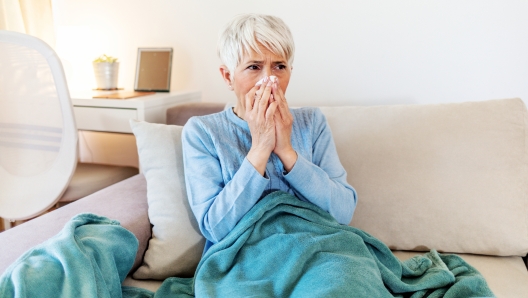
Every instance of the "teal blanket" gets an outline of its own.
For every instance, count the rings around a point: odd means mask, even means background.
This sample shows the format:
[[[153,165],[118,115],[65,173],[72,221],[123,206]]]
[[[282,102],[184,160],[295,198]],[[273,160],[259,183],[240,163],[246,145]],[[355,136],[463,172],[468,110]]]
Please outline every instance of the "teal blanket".
[[[143,289],[119,286],[132,265],[137,247],[137,241],[133,235],[113,222],[91,215],[82,215],[74,218],[58,236],[30,251],[9,268],[0,280],[0,297],[237,297],[490,297],[494,297],[483,277],[473,268],[456,255],[445,255],[432,251],[422,256],[418,256],[404,262],[399,261],[381,241],[358,229],[338,224],[329,214],[312,204],[303,202],[285,192],[277,192],[269,195],[258,202],[225,239],[210,248],[199,263],[194,278],[167,278],[155,294]]]
[[[69,221],[60,233],[28,251],[9,267],[0,278],[0,297],[122,297],[122,291],[121,284],[133,265],[138,246],[138,240],[132,233],[120,226],[119,222],[95,215],[86,213],[78,215]]]
[[[289,194],[275,191],[258,202],[227,237],[210,248],[200,261],[194,279],[168,278],[153,296],[160,297],[387,297],[494,297],[483,277],[462,259],[455,255],[441,255],[435,251],[400,262],[381,241],[358,229],[338,224],[333,217],[315,205],[301,201]],[[127,288],[129,296],[140,295],[139,289]],[[151,296],[144,292],[140,293],[146,297]]]

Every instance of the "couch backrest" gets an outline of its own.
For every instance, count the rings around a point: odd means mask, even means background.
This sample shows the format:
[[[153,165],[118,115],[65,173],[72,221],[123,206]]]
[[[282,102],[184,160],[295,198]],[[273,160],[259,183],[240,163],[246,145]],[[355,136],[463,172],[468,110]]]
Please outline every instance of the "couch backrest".
[[[166,124],[178,125],[182,126],[193,116],[200,116],[214,113],[222,111],[226,107],[226,103],[206,102],[189,102],[176,105],[166,110]]]
[[[526,107],[520,99],[507,99],[476,102],[444,104],[356,107],[321,107],[330,125],[341,161],[348,174],[348,181],[358,191],[358,205],[351,224],[379,238],[392,249],[421,251],[435,249],[441,252],[469,253],[493,255],[525,255],[528,251],[528,229],[527,114]]]

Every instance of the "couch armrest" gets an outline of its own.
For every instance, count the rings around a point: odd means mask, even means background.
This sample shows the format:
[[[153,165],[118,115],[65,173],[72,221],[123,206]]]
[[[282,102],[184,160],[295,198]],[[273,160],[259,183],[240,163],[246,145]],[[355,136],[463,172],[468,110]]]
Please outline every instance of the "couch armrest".
[[[0,274],[4,272],[8,266],[29,249],[45,241],[58,233],[71,218],[80,213],[93,213],[120,221],[121,225],[133,233],[139,240],[138,250],[132,271],[140,265],[149,240],[151,236],[151,228],[148,216],[148,205],[146,191],[146,182],[143,174],[138,174],[81,199],[8,230],[0,233]]]

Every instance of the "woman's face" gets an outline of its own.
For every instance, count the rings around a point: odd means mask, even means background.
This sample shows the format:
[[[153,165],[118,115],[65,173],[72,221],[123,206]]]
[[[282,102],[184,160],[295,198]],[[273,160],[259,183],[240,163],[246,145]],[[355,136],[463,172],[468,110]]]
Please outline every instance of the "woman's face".
[[[263,46],[261,45],[259,48],[262,54],[253,51],[245,55],[234,71],[234,74],[230,74],[226,67],[222,66],[220,70],[227,84],[231,86],[237,97],[239,103],[245,108],[245,96],[255,85],[259,80],[267,76],[276,76],[278,80],[279,86],[285,94],[290,78],[292,68],[286,59],[273,53]]]

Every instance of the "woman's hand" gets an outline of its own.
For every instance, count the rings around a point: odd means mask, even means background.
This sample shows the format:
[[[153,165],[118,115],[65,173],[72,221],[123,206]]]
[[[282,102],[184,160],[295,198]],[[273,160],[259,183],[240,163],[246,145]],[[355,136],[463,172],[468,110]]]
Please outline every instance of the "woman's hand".
[[[271,102],[270,99],[272,91],[272,82],[267,78],[262,85],[258,85],[252,88],[245,96],[245,113],[244,117],[248,124],[252,139],[252,145],[247,157],[248,160],[262,176],[264,175],[269,156],[276,146],[276,133],[274,116],[276,113],[278,103],[275,101]]]
[[[280,159],[286,172],[289,172],[293,167],[297,159],[297,154],[293,148],[291,142],[291,136],[293,121],[293,116],[290,111],[284,95],[276,80],[272,85],[272,89],[271,100],[273,103],[277,103],[277,110],[274,115],[275,123],[276,142],[273,151]]]

